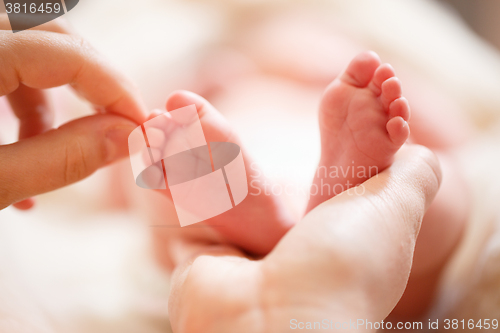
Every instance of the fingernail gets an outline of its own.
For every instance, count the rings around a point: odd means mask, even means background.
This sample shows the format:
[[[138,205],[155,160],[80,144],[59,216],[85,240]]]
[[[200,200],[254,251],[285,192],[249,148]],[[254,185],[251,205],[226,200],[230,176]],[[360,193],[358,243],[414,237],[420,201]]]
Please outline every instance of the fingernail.
[[[128,156],[128,137],[133,130],[138,126],[136,125],[122,125],[108,129],[105,135],[106,139],[106,155],[105,159],[106,163],[112,162],[124,157]]]

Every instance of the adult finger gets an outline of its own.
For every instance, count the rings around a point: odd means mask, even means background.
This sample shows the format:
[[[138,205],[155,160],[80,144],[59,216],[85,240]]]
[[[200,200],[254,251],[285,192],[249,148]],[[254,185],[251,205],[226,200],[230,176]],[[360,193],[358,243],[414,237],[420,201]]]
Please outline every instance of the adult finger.
[[[289,303],[293,300],[325,296],[325,301],[339,299],[343,299],[339,295],[355,295],[358,305],[378,311],[369,314],[373,320],[382,320],[389,314],[402,295],[408,279],[416,240],[423,216],[438,190],[441,179],[440,167],[436,157],[429,149],[419,146],[405,146],[397,155],[393,165],[375,177],[371,178],[360,186],[349,190],[323,203],[313,210],[284,237],[263,263],[263,270],[269,278],[269,284],[277,288],[273,292],[282,297],[281,302]],[[331,306],[342,306],[332,301]],[[300,279],[289,279],[293,276],[300,276]]]
[[[327,318],[345,321],[363,318],[373,322],[383,320],[396,304],[402,294],[409,274],[415,242],[423,215],[438,190],[441,179],[439,163],[433,153],[421,146],[405,146],[397,155],[395,162],[378,176],[367,181],[360,187],[352,189],[316,207],[281,240],[273,251],[263,261],[252,261],[226,251],[219,254],[211,253],[209,244],[203,249],[183,251],[191,257],[183,263],[179,264],[173,276],[169,308],[173,327],[180,332],[190,332],[202,329],[208,332],[229,332],[248,327],[250,322],[259,330],[259,320],[264,318],[265,328],[274,327],[279,331],[293,318],[301,318],[306,315],[308,321],[318,321]],[[254,321],[242,321],[241,318],[255,318]],[[213,318],[225,318],[214,322]],[[230,314],[239,319],[234,321]]]
[[[17,90],[7,96],[9,102],[13,111],[18,118],[20,123],[19,128],[19,139],[23,139],[40,134],[52,128],[54,114],[43,91],[41,90],[30,88],[21,83]],[[34,198],[29,198],[14,204],[15,207],[21,210],[27,210],[33,207],[35,203]]]
[[[7,96],[13,110],[20,121],[19,139],[22,139],[40,134],[46,131],[52,127],[53,115],[53,111],[50,106],[44,93],[40,90],[31,88],[24,85],[20,84],[19,88],[15,91]],[[51,21],[32,28],[27,30],[35,30],[48,31],[57,33],[70,34],[74,32],[66,21],[60,17]],[[12,205],[21,210],[27,210],[33,207],[35,203],[33,198],[29,198]],[[0,30],[11,30],[11,26],[7,14],[0,14]]]
[[[54,115],[45,94],[42,90],[30,88],[21,83],[17,90],[6,96],[14,113],[18,118],[20,123],[19,128],[19,139],[24,139],[29,137],[38,135],[52,128]],[[14,204],[15,207],[21,210],[27,210],[33,207],[35,203],[34,198],[29,198]]]
[[[95,115],[75,120],[66,124],[57,129],[51,130],[43,134],[8,145],[0,146],[0,210],[11,204],[32,196],[51,191],[83,179],[98,169],[120,158],[128,155],[127,139],[130,132],[138,125],[127,119],[114,115]]]
[[[31,88],[21,83],[18,88],[7,96],[10,104],[15,114],[20,120],[19,140],[40,134],[48,130],[52,127],[53,117],[53,112],[44,93],[40,90]],[[74,33],[64,19],[59,18],[30,29],[28,30],[38,30],[66,34]],[[0,30],[6,30],[10,29],[10,23],[7,14],[0,14]]]
[[[38,135],[52,128],[53,121],[53,113],[50,107],[43,91],[25,86],[24,84],[20,84],[16,90],[7,96],[13,110],[20,122],[19,135],[19,139],[22,139]]]
[[[18,88],[20,83],[35,89],[45,89],[63,85],[70,84],[76,91],[90,102],[109,113],[117,113],[141,124],[146,118],[146,109],[143,103],[138,90],[133,83],[106,63],[85,40],[77,36],[37,31],[25,31],[15,34],[0,31],[0,63],[3,69],[0,84],[0,95],[5,95],[13,92]]]
[[[40,90],[31,88],[21,83],[18,88],[7,96],[10,104],[15,114],[20,120],[19,140],[43,133],[52,127],[53,117],[53,112],[44,93]],[[74,33],[70,27],[64,19],[58,18],[28,30],[38,30],[66,34]],[[0,30],[6,30],[10,29],[10,23],[7,14],[2,14],[0,17]]]

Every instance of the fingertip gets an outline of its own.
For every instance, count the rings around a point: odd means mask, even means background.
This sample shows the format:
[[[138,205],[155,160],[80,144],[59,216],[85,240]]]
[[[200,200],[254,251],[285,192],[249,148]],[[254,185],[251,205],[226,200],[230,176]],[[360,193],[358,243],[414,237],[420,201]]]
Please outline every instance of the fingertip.
[[[414,180],[418,178],[421,180],[416,183],[423,189],[427,199],[427,207],[430,205],[442,182],[442,173],[439,160],[436,154],[428,148],[424,146],[413,144],[405,144],[396,155],[396,164],[406,169],[412,169],[413,174],[412,177]]]
[[[137,99],[129,98],[125,97],[113,105],[112,106],[104,107],[104,111],[103,114],[112,114],[119,115],[128,119],[132,121],[137,124],[141,124],[145,122],[148,118],[148,113],[145,107],[141,101]]]
[[[29,210],[33,208],[35,204],[35,199],[33,198],[29,198],[13,204],[14,207],[19,210],[25,211]]]
[[[419,154],[415,154],[417,155],[431,168],[436,179],[438,187],[439,187],[442,181],[442,171],[440,162],[438,157],[432,150],[424,146],[412,145],[419,148]]]

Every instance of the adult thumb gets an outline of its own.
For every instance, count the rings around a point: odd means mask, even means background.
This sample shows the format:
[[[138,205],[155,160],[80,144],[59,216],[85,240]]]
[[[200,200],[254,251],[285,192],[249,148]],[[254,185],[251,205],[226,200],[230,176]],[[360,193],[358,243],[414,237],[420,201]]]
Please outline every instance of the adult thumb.
[[[0,146],[0,210],[14,203],[29,197],[54,190],[84,179],[100,168],[127,155],[128,151],[127,141],[129,133],[138,125],[117,115],[94,115],[72,121],[58,128],[37,136],[33,137],[8,145]]]
[[[273,272],[278,272],[274,278],[278,287],[272,292],[277,294],[290,295],[293,291],[295,299],[314,299],[317,304],[321,304],[320,297],[324,297],[324,303],[334,307],[343,308],[344,313],[357,313],[358,317],[379,320],[384,319],[398,302],[405,288],[411,268],[415,244],[423,217],[439,188],[442,177],[439,162],[434,154],[427,148],[415,145],[406,145],[397,153],[394,163],[384,171],[360,185],[322,203],[306,215],[303,220],[288,232],[264,261],[265,266],[272,267]],[[352,304],[345,299],[357,299]],[[345,302],[338,304],[331,300],[340,300]],[[291,276],[300,276],[300,279],[290,279]]]

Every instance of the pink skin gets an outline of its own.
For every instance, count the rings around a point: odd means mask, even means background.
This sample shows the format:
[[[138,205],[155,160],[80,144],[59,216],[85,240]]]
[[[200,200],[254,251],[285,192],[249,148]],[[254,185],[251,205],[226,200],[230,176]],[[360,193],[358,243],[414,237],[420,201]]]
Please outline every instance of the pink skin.
[[[353,186],[359,185],[372,176],[388,167],[393,162],[393,156],[408,138],[410,133],[407,121],[411,115],[408,103],[401,93],[401,84],[390,65],[386,64],[381,65],[379,57],[374,52],[366,52],[358,55],[351,62],[345,72],[332,82],[326,90],[321,103],[319,116],[321,133],[322,151],[320,162],[313,183],[312,195],[310,199],[307,211],[312,209],[322,202]],[[330,167],[337,167],[339,174],[329,174]],[[343,178],[342,172],[348,177]],[[354,177],[352,171],[354,167],[355,172]]]
[[[193,229],[198,229],[200,233],[204,233],[204,228],[198,228],[202,225],[209,225],[222,237],[224,241],[257,255],[267,254],[281,238],[295,223],[298,217],[292,215],[278,197],[265,195],[264,187],[259,195],[249,194],[246,199],[234,208],[222,214],[197,224],[192,228],[186,227],[181,229],[190,229],[187,233],[199,233]],[[207,101],[196,94],[185,91],[177,91],[170,95],[166,104],[166,109],[172,111],[195,103],[205,136],[207,142],[232,142],[242,146],[238,137],[231,129],[221,114]],[[254,180],[254,185],[265,184],[264,179],[257,173],[250,157],[242,147],[248,183]],[[171,199],[169,190],[158,190],[165,195]],[[155,230],[156,235],[162,237],[163,229]]]
[[[352,168],[357,167],[375,167],[379,173],[392,164],[394,155],[409,138],[409,127],[410,109],[407,101],[402,95],[400,82],[390,65],[381,63],[378,56],[372,52],[364,52],[355,57],[346,70],[330,84],[323,96],[320,107],[320,121],[322,153],[318,171],[322,167]],[[416,248],[412,272],[405,295],[392,314],[392,318],[410,318],[424,314],[432,301],[439,277],[446,262],[458,243],[467,217],[468,197],[460,194],[466,193],[466,185],[453,166],[453,160],[444,154],[440,154],[447,176],[437,197],[425,216]],[[237,208],[206,221],[204,225],[216,225],[212,228],[157,228],[154,232],[159,259],[167,266],[171,266],[179,252],[179,240],[186,239],[191,243],[208,244],[229,243],[240,247],[248,252],[260,255],[267,253],[298,219],[290,215],[278,198],[273,196],[258,196],[248,198]],[[239,142],[222,117],[206,100],[194,94],[186,92],[176,92],[169,97],[166,110],[171,110],[192,104],[196,104],[208,141],[222,141]],[[348,173],[346,178],[339,177],[329,178],[318,172],[313,184],[346,189],[362,183],[374,174],[358,177]],[[308,211],[339,193],[320,193],[310,198]],[[245,162],[249,165],[248,155],[244,151]],[[436,235],[447,235],[436,241]]]
[[[322,146],[322,154],[318,170],[313,182],[319,189],[327,183],[333,189],[336,185],[343,190],[363,183],[368,177],[325,178],[325,174],[320,172],[321,168],[333,166],[345,168],[362,166],[368,168],[375,166],[378,173],[392,164],[394,154],[409,137],[409,128],[407,122],[410,117],[410,110],[407,100],[401,96],[401,84],[390,64],[381,64],[378,56],[372,52],[364,52],[354,58],[344,73],[339,76],[326,90],[320,108],[320,122]],[[416,247],[411,276],[405,293],[389,320],[409,319],[424,315],[432,303],[442,271],[460,240],[467,219],[470,201],[468,196],[467,185],[454,165],[454,157],[443,149],[438,152],[446,177],[436,198],[428,210],[424,218]],[[337,194],[320,193],[311,197],[308,207],[308,211]],[[426,110],[427,114],[432,111]]]
[[[364,53],[355,58],[344,74],[330,85],[323,99],[321,110],[321,126],[324,134],[322,165],[353,166],[352,160],[355,166],[376,166],[380,172],[391,164],[393,156],[410,135],[407,122],[409,115],[408,103],[401,96],[401,86],[390,66],[380,64],[378,57],[372,53]],[[290,214],[278,197],[264,194],[256,196],[250,195],[236,208],[203,222],[204,225],[211,225],[215,231],[223,237],[224,241],[238,246],[251,253],[260,255],[268,253],[295,222],[297,218]],[[167,110],[173,110],[192,104],[196,105],[207,141],[227,141],[240,144],[238,137],[232,131],[222,116],[205,100],[199,96],[185,91],[177,91],[169,97],[166,106]],[[244,152],[248,181],[256,180],[255,166],[250,168],[251,158]],[[360,179],[333,179],[343,184],[348,181],[356,185],[369,178]],[[311,198],[310,209],[328,198],[323,196]],[[159,191],[170,198],[169,190]],[[154,233],[160,235],[164,232],[160,229]]]

